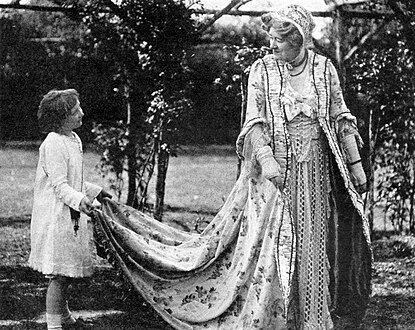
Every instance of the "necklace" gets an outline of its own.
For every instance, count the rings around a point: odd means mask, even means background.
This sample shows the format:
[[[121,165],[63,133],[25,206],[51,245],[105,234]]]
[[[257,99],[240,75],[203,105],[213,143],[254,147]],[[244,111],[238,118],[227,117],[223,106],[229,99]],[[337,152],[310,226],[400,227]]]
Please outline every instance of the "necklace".
[[[292,64],[295,60],[295,59],[291,62],[288,63],[292,70],[294,67],[298,67],[303,64],[305,60],[307,57],[307,51],[306,49],[303,57],[299,63],[295,65],[293,64]]]
[[[300,63],[297,67],[303,64],[304,63],[305,63],[303,67],[300,72],[299,72],[295,74],[291,74],[290,72],[291,77],[299,76],[299,75],[303,73],[307,65],[308,54],[307,50],[304,56],[304,57]]]

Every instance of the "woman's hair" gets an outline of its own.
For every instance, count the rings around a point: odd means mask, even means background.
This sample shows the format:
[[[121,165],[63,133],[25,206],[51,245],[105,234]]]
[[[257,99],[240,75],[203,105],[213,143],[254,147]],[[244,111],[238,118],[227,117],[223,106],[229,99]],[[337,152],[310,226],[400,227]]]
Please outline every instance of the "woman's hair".
[[[281,21],[277,20],[273,17],[271,13],[268,13],[261,16],[262,23],[262,28],[267,32],[269,32],[271,28],[274,28],[281,36],[285,41],[289,42],[292,46],[296,47],[300,47],[304,44],[304,39],[297,27],[293,23],[285,21]]]
[[[64,90],[51,90],[45,95],[40,103],[37,115],[38,119],[38,124],[40,129],[43,133],[56,132],[61,128],[64,120],[71,114],[71,110],[75,107],[79,99],[79,93],[74,89],[68,89]]]

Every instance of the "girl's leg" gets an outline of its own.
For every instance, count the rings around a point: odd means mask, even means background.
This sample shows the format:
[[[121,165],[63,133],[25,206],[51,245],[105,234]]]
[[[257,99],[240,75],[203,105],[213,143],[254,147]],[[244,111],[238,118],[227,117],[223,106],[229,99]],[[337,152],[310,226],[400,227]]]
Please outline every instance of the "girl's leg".
[[[48,330],[62,330],[62,312],[66,305],[66,299],[65,295],[67,290],[68,284],[68,278],[60,276],[57,276],[50,279],[47,291],[46,298],[46,315]]]
[[[65,302],[62,311],[62,324],[74,324],[76,323],[76,319],[73,316],[69,308],[68,303],[68,290],[70,283],[68,278],[67,284],[69,284],[65,286],[65,290],[63,292],[63,296],[65,300]]]

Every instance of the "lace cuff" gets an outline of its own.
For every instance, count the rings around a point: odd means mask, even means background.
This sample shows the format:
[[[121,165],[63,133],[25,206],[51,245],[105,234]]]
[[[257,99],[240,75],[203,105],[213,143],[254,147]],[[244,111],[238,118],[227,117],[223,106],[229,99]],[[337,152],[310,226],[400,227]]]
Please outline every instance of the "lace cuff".
[[[273,155],[271,147],[269,146],[270,140],[266,127],[261,123],[257,123],[250,127],[249,131],[244,134],[243,144],[241,156],[244,161],[244,167],[246,172],[249,177],[258,177],[261,173],[268,179],[279,175],[280,167]]]
[[[341,145],[344,156],[347,164],[352,165],[356,164],[361,161],[360,155],[356,138],[354,134],[349,134],[340,139]]]
[[[343,117],[342,119],[338,121],[338,134],[339,142],[342,152],[344,158],[347,164],[352,165],[360,162],[360,155],[359,151],[363,146],[363,141],[361,137],[358,132],[356,125],[355,120],[351,120],[347,117]]]
[[[356,118],[349,113],[350,116],[344,115],[337,119],[336,124],[336,131],[340,140],[341,141],[345,136],[350,135],[354,135],[359,149],[363,147],[363,141],[358,132],[356,121]]]
[[[256,153],[256,159],[261,166],[262,174],[266,179],[270,179],[279,176],[281,169],[279,165],[275,159],[273,155],[271,147],[267,145],[258,149]]]

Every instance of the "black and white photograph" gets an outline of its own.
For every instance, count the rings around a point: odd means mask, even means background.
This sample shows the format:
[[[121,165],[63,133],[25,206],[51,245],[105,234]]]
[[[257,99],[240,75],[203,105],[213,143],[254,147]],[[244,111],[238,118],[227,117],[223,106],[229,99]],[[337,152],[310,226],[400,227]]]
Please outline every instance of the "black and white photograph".
[[[0,330],[67,330],[71,329],[114,330],[415,330],[415,1],[403,0],[0,0]]]

